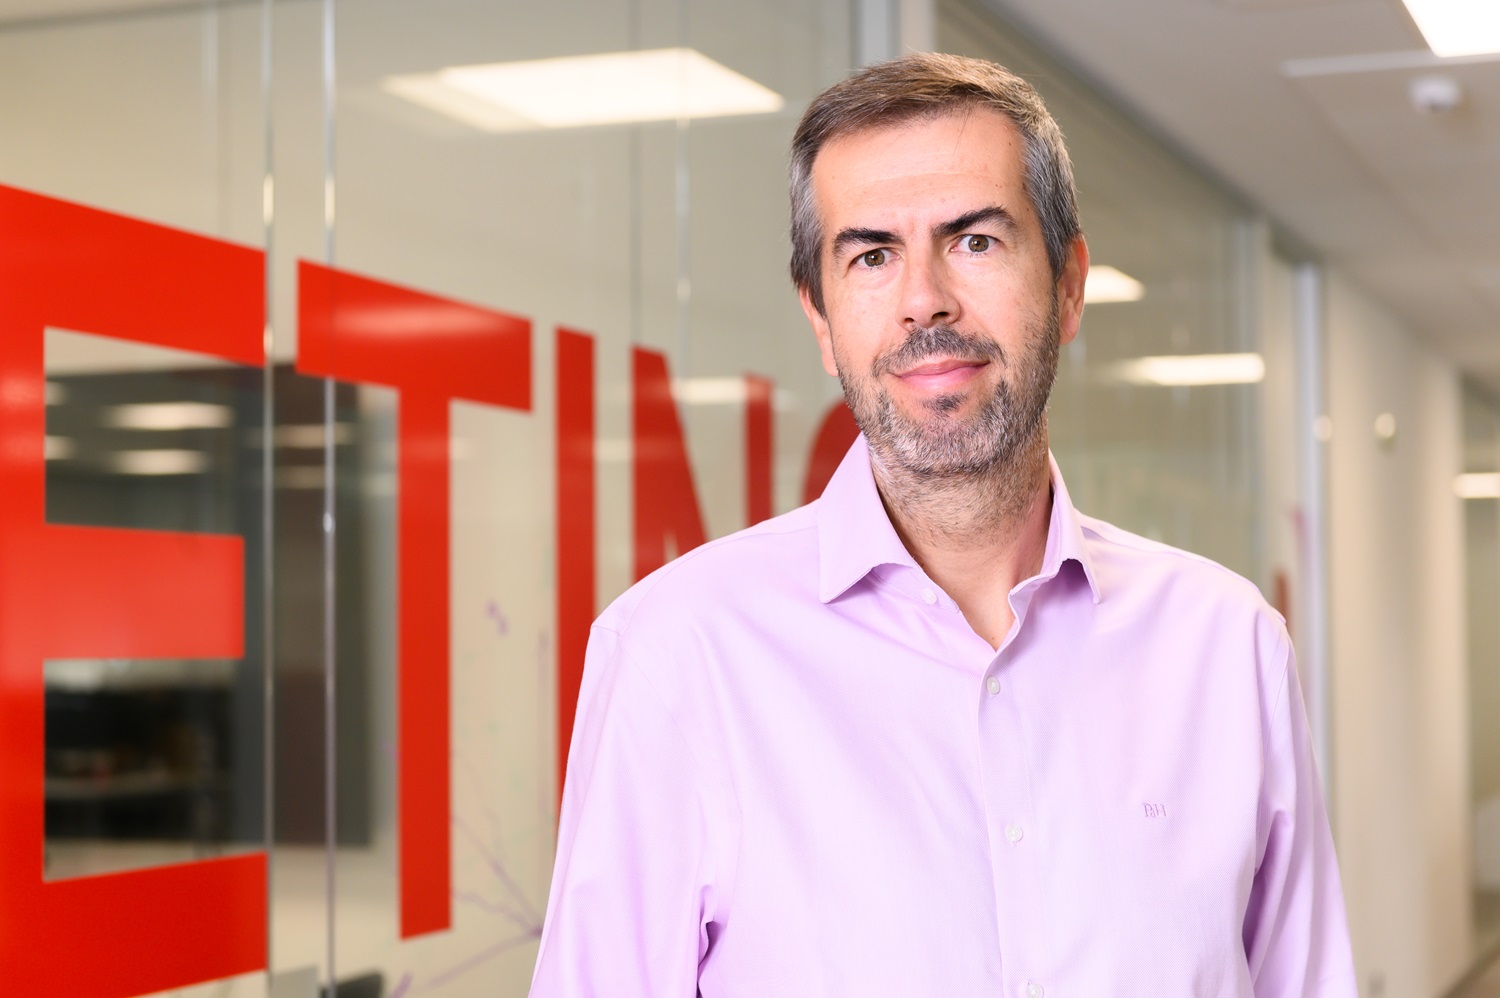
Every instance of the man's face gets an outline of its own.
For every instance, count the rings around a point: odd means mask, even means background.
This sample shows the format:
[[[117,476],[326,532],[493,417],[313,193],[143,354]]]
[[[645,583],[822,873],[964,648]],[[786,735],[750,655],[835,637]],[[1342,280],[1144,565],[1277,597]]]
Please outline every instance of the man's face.
[[[1056,367],[1058,347],[1077,335],[1088,252],[1081,238],[1072,246],[1064,272],[1054,282],[1039,222],[1023,189],[1023,139],[1008,118],[989,110],[975,109],[931,119],[854,133],[826,144],[814,163],[811,181],[824,232],[822,270],[825,314],[819,314],[805,293],[801,299],[819,341],[825,370],[840,377],[851,409],[879,459],[924,475],[980,472],[1009,461],[1041,424]]]

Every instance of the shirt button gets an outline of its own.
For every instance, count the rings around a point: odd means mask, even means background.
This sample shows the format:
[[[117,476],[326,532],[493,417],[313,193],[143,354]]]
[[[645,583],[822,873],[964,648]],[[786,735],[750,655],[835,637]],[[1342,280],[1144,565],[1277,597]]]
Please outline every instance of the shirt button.
[[[1006,826],[1005,832],[1007,839],[1013,843],[1019,842],[1023,836],[1023,830],[1019,824],[1011,823]]]
[[[924,588],[921,593],[921,597],[924,602],[930,605],[937,603],[937,595],[931,588]]]
[[[1035,982],[1027,983],[1026,990],[1027,998],[1043,998],[1045,992],[1043,987]]]
[[[995,695],[999,693],[1001,686],[1000,682],[997,677],[992,675],[986,680],[986,687],[991,695]]]

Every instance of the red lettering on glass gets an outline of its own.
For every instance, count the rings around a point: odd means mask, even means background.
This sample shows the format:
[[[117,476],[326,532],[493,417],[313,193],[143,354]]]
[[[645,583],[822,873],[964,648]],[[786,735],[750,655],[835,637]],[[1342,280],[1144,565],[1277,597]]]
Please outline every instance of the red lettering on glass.
[[[449,402],[459,399],[526,411],[531,409],[531,341],[529,320],[304,262],[299,262],[299,371],[398,389],[398,802],[400,933],[403,938],[450,928],[451,908]]]
[[[680,555],[705,542],[706,535],[677,407],[673,399],[666,358],[661,353],[636,347],[631,353],[632,401],[632,433],[635,578],[639,579],[667,563],[670,542],[674,553]]]
[[[267,956],[266,859],[262,853],[52,882],[43,881],[44,803],[44,659],[71,657],[242,658],[244,651],[243,540],[233,536],[49,525],[45,521],[44,330],[52,326],[207,354],[252,366],[262,365],[264,255],[260,251],[0,186],[0,484],[0,958],[6,994],[127,997],[263,969]]]
[[[266,863],[263,853],[51,883],[43,882],[43,660],[49,657],[241,657],[243,653],[243,549],[239,537],[46,525],[45,521],[43,330],[49,325],[204,353],[252,366],[263,365],[263,253],[0,186],[0,419],[0,963],[14,992],[129,996],[252,971],[266,964]],[[527,411],[532,407],[530,321],[302,261],[299,267],[299,371],[395,388],[400,394],[398,425],[398,801],[401,937],[446,929],[451,923],[449,402],[460,399]],[[594,343],[585,333],[557,330],[557,475],[559,775],[565,763],[596,587]],[[661,353],[635,348],[631,360],[635,571],[638,578],[705,541],[706,533],[666,361]],[[746,375],[745,500],[749,524],[772,514],[773,387],[769,379]],[[858,431],[842,403],[836,403],[822,423],[809,463],[807,498],[819,492]]]
[[[774,386],[769,379],[754,375],[745,375],[747,394],[745,448],[746,525],[753,525],[773,516],[773,414],[772,401]]]
[[[829,407],[818,429],[809,458],[802,499],[803,503],[811,502],[819,497],[849,448],[861,432],[847,406],[841,398]]]
[[[557,774],[560,800],[589,631],[595,615],[596,595],[595,365],[593,338],[582,333],[559,328],[556,334],[556,496],[558,709]]]

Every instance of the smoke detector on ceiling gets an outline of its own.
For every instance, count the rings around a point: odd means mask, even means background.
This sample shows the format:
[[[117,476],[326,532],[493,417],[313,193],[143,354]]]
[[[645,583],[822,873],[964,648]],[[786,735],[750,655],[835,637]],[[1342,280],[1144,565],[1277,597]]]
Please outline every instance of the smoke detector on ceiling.
[[[1464,91],[1460,83],[1454,77],[1445,75],[1423,75],[1411,80],[1408,87],[1408,94],[1414,109],[1425,114],[1439,114],[1451,112],[1462,105],[1464,98]]]

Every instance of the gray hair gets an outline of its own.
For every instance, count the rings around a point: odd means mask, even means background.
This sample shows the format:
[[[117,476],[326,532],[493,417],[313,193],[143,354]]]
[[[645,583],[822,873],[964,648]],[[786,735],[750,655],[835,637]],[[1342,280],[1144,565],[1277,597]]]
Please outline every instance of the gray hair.
[[[793,137],[789,172],[791,204],[791,277],[797,289],[805,291],[820,314],[824,311],[821,274],[822,226],[812,188],[811,174],[817,154],[828,141],[860,131],[910,122],[979,107],[989,108],[1006,116],[1019,130],[1024,142],[1023,185],[1041,225],[1053,277],[1061,275],[1071,243],[1081,232],[1071,162],[1060,130],[1036,90],[1024,80],[993,62],[953,55],[922,53],[868,67],[826,90],[810,103]]]

